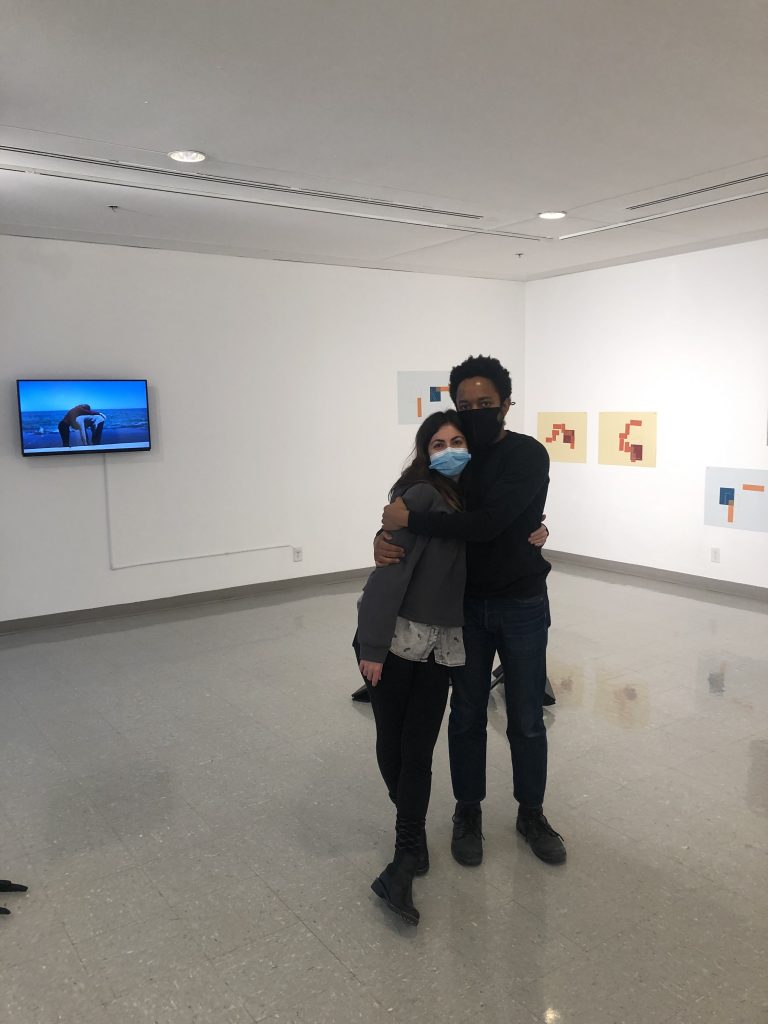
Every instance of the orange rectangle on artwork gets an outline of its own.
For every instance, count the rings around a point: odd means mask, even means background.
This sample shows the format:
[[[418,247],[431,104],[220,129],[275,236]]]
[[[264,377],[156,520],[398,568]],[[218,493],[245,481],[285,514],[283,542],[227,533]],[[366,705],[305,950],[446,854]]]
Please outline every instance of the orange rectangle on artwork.
[[[728,503],[727,512],[727,521],[731,524],[734,520],[734,504],[732,501]]]
[[[744,491],[765,492],[765,485],[756,485],[746,484],[741,486]]]
[[[438,389],[440,392],[444,392],[445,393],[449,392],[449,386],[439,386]]]
[[[420,418],[422,417],[422,401],[421,397],[417,397],[417,417]]]

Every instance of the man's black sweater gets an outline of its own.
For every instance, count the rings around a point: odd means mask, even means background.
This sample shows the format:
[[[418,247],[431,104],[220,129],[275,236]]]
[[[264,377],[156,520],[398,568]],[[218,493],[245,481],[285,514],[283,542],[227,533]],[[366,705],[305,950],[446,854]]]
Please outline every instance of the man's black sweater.
[[[467,544],[467,596],[483,598],[509,597],[526,598],[545,593],[547,575],[551,568],[539,549],[528,541],[528,536],[539,527],[545,504],[549,480],[549,455],[542,444],[528,435],[506,432],[504,438],[480,453],[473,453],[472,460],[462,476],[462,486],[466,511],[448,515],[439,513],[410,511],[408,529],[415,534],[465,540]]]

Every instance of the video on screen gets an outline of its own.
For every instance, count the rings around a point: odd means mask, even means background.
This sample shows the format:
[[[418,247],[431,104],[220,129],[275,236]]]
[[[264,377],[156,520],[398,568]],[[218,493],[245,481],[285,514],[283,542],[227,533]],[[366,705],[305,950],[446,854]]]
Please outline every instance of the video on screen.
[[[23,455],[80,454],[101,452],[150,450],[147,380],[17,380],[22,450]]]

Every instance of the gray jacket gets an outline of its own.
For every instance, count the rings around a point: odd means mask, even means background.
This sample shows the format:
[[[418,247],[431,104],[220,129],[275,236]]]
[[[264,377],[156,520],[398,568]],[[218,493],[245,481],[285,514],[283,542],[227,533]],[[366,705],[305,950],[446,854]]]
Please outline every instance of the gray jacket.
[[[358,611],[358,633],[361,660],[383,663],[392,641],[398,616],[417,622],[435,626],[459,626],[463,624],[463,603],[466,580],[465,545],[463,541],[414,535],[404,528],[393,533],[393,542],[406,550],[406,556],[399,564],[375,569],[366,583]],[[402,496],[410,511],[449,513],[453,511],[430,483],[418,483],[407,489]]]

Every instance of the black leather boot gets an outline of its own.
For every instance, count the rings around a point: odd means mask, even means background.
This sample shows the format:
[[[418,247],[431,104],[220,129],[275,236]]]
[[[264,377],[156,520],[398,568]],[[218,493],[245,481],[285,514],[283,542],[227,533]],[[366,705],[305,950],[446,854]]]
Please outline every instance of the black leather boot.
[[[372,890],[379,896],[394,913],[398,914],[405,923],[415,926],[419,923],[419,911],[413,906],[412,889],[412,882],[419,866],[421,840],[424,835],[424,821],[411,820],[398,815],[396,821],[396,840],[393,860],[375,881],[371,885]]]
[[[418,861],[417,853],[408,850],[396,849],[393,860],[370,886],[373,892],[385,901],[386,905],[407,924],[415,926],[419,923],[419,912],[413,904],[412,891],[412,884]]]

